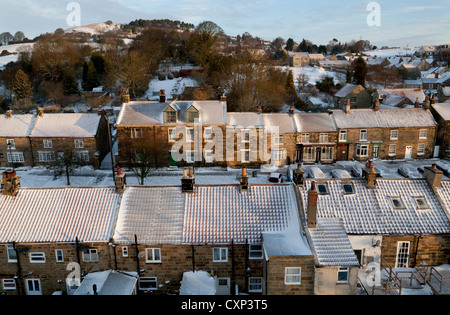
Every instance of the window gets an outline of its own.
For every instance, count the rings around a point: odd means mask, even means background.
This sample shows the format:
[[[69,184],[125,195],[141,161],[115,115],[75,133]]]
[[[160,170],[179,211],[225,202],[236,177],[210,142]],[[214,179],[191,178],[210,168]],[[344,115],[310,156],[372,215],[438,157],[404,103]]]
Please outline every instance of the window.
[[[344,194],[348,195],[350,194],[354,194],[354,187],[352,183],[345,183],[342,185],[344,192]]]
[[[5,245],[7,246],[7,250],[8,262],[13,263],[13,262],[17,262],[17,258],[16,251],[14,249],[13,245]]]
[[[342,267],[338,268],[337,282],[340,283],[348,283],[349,277],[349,268],[347,267]]]
[[[393,140],[397,140],[398,138],[398,130],[391,130],[390,135],[390,139]]]
[[[228,249],[226,248],[213,248],[213,262],[227,262],[228,260]]]
[[[322,148],[322,152],[321,159],[324,160],[333,160],[333,147],[324,147]]]
[[[328,143],[328,134],[324,133],[326,134],[320,134],[319,141],[321,143]]]
[[[262,288],[263,280],[262,278],[249,278],[249,292],[257,293],[258,292],[262,292]]]
[[[320,194],[328,194],[328,189],[327,184],[321,183],[320,182],[317,186],[318,192]]]
[[[357,144],[356,147],[356,156],[362,156],[360,157],[368,156],[368,145]]]
[[[159,248],[147,248],[146,251],[146,262],[149,263],[161,263],[161,249]]]
[[[187,117],[186,119],[187,123],[194,123],[196,118],[197,120],[199,117],[199,112],[197,111],[187,111],[186,113]]]
[[[417,155],[424,155],[425,153],[426,144],[418,144],[418,150]]]
[[[43,140],[43,142],[44,148],[49,149],[49,148],[53,148],[52,141],[51,139],[47,139]]]
[[[155,277],[148,277],[144,278],[140,278],[139,281],[139,290],[148,291],[157,290],[157,278]]]
[[[168,136],[169,142],[175,142],[177,140],[177,136],[175,132],[175,128],[172,128],[168,130]]]
[[[356,97],[351,97],[350,99],[350,103],[353,104],[357,103],[356,102]]]
[[[262,259],[263,257],[263,249],[262,245],[258,244],[251,244],[253,245],[249,245],[249,259]]]
[[[30,262],[31,263],[45,263],[45,253],[41,252],[34,252],[29,254]]]
[[[361,130],[360,133],[360,141],[367,141],[367,130]]]
[[[8,149],[15,150],[15,141],[12,139],[8,139],[7,138],[6,143],[8,147]]]
[[[396,156],[396,151],[397,145],[393,144],[392,144],[390,145],[389,146],[389,156]]]
[[[191,163],[189,164],[195,163],[195,151],[186,151],[186,163]]]
[[[212,139],[212,128],[210,127],[208,127],[204,129],[204,140],[207,141],[211,141]]]
[[[301,137],[301,142],[304,143],[309,143],[310,141],[310,134],[302,134]]]
[[[40,279],[28,279],[26,280],[27,294],[30,295],[41,295],[42,293],[41,288]]]
[[[89,152],[87,151],[76,151],[74,152],[73,153],[73,159],[76,161],[89,162]]]
[[[344,142],[348,141],[347,140],[347,131],[340,131],[339,136],[339,141]]]
[[[2,280],[3,284],[3,290],[7,291],[8,290],[15,290],[16,288],[16,284],[14,279],[4,279]]]
[[[176,123],[177,121],[177,115],[176,111],[165,111],[164,114],[164,123]]]
[[[316,156],[315,148],[311,147],[308,147],[304,148],[304,160],[307,162],[314,161]]]
[[[274,135],[274,143],[275,145],[279,145],[284,143],[284,135]]]
[[[193,142],[194,140],[194,129],[192,128],[186,128],[186,141],[189,142]]]
[[[244,143],[248,143],[250,140],[250,130],[246,129],[242,129],[241,132],[241,140],[242,138],[241,142]]]
[[[286,160],[287,156],[287,151],[285,150],[272,150],[271,152],[272,156],[272,160],[277,161],[281,161]]]
[[[214,162],[214,158],[213,151],[211,150],[205,150],[204,153],[205,162],[208,163],[212,163]]]
[[[81,139],[76,139],[75,142],[75,148],[84,148],[84,141]]]
[[[410,246],[410,242],[398,242],[395,268],[407,268],[408,266],[409,256]]]
[[[55,160],[55,153],[52,151],[41,151],[39,152],[38,153],[39,157],[39,161],[42,162],[54,162]]]
[[[55,250],[56,262],[64,262],[63,251],[62,249],[57,249]]]
[[[391,197],[390,200],[391,198],[392,205],[394,209],[405,209],[404,203],[403,202],[401,198],[402,197]]]
[[[122,256],[124,257],[128,257],[129,253],[128,255],[128,248],[129,247],[125,246],[123,247],[122,248]]]
[[[297,285],[301,284],[301,267],[286,267],[285,270],[285,284],[288,285]]]
[[[24,161],[24,157],[22,152],[7,152],[7,158],[9,163],[23,163]]]
[[[420,210],[426,209],[430,209],[430,208],[425,198],[423,197],[414,197],[415,202],[417,206],[417,209]]]
[[[241,162],[245,163],[249,163],[250,161],[250,150],[246,149],[242,150],[241,151]]]
[[[141,128],[133,128],[131,131],[131,135],[132,139],[138,139],[143,138],[143,129]]]
[[[427,137],[427,130],[425,129],[421,129],[419,133],[419,139],[426,139]]]
[[[88,249],[83,251],[83,261],[86,262],[97,262],[98,260],[98,253],[97,249]]]

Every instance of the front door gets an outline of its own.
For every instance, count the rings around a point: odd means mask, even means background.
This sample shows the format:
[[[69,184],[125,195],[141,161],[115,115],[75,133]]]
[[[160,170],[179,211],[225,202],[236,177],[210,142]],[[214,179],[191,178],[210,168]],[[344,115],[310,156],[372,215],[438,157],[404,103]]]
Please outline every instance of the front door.
[[[412,157],[412,146],[407,146],[406,148],[405,155],[405,159],[411,159]]]
[[[303,144],[298,144],[297,147],[296,159],[296,163],[302,163],[303,161],[303,152],[304,148]]]
[[[372,158],[374,159],[378,159],[380,156],[380,151],[381,145],[379,144],[373,144],[372,147]]]
[[[348,159],[348,153],[349,145],[347,144],[338,144],[337,149],[337,160],[340,161],[347,161]]]
[[[42,291],[40,281],[39,279],[28,279],[26,280],[27,286],[27,294],[30,295],[42,295]]]
[[[321,148],[316,148],[316,157],[315,161],[316,163],[320,163],[321,159]]]
[[[218,278],[218,285],[216,293],[216,295],[230,295],[231,293],[231,291],[230,278]]]

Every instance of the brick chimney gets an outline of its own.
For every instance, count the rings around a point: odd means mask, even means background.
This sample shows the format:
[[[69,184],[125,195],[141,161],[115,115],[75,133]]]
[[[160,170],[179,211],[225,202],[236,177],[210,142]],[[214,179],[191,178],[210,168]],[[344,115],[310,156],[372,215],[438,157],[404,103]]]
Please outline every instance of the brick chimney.
[[[126,185],[126,175],[121,168],[117,168],[117,173],[114,179],[116,192],[121,193],[123,193],[124,190]]]
[[[243,167],[240,179],[240,191],[247,191],[249,186],[248,182],[248,178],[247,169]]]
[[[299,163],[297,170],[296,168],[293,172],[293,180],[295,184],[301,187],[303,187],[304,181],[304,170],[303,170],[301,165]]]
[[[318,193],[316,187],[316,182],[313,181],[311,184],[311,187],[308,193],[307,210],[307,220],[308,228],[315,228],[317,223],[317,213],[318,197]]]
[[[417,96],[414,106],[415,108],[419,108],[420,106],[419,99]]]
[[[368,161],[365,168],[363,168],[362,173],[362,174],[366,181],[367,187],[369,189],[375,189],[376,187],[376,179],[378,175],[378,173],[376,172],[372,161]]]
[[[443,176],[443,172],[436,167],[436,164],[433,164],[432,167],[424,167],[424,176],[428,184],[432,189],[439,188],[441,187],[441,183]]]
[[[122,102],[125,103],[129,103],[130,101],[129,89],[127,88],[123,90],[122,97]]]
[[[294,116],[294,111],[295,113],[294,106],[295,105],[291,105],[289,111],[289,116],[292,117]]]
[[[159,102],[161,103],[165,103],[166,101],[166,97],[165,90],[160,90]]]
[[[220,99],[221,102],[226,102],[227,101],[227,97],[226,97],[225,93],[223,93]]]
[[[188,167],[190,168],[185,168],[183,171],[183,176],[181,180],[182,184],[182,192],[185,193],[193,193],[194,191],[195,180],[194,171],[193,167]]]
[[[37,116],[42,117],[43,117],[44,113],[44,112],[43,108],[39,107],[37,107],[36,112]]]
[[[424,108],[425,110],[429,110],[430,108],[430,101],[428,96],[426,96],[424,103],[423,109]]]
[[[435,95],[433,94],[432,93],[430,101],[431,105],[435,104]]]
[[[380,101],[378,97],[377,97],[374,104],[374,111],[378,112],[379,111]]]
[[[350,100],[351,99],[347,99],[346,101],[346,105],[345,112],[347,114],[349,114],[351,109]]]
[[[13,110],[7,110],[6,113],[6,117],[9,118],[13,116]]]
[[[20,177],[18,176],[17,175],[15,170],[8,170],[4,172],[3,173],[1,181],[0,179],[1,189],[1,193],[4,195],[12,196],[16,196],[20,187]]]

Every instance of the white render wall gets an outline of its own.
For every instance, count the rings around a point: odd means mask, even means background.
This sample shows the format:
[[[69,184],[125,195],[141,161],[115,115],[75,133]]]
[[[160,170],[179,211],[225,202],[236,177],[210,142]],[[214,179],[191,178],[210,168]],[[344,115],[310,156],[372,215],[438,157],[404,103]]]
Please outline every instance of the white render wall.
[[[382,236],[371,235],[367,236],[360,236],[348,235],[350,242],[352,246],[353,250],[363,250],[363,267],[366,267],[370,262],[380,263],[381,250],[382,240]],[[374,246],[373,245],[378,243],[378,245]]]

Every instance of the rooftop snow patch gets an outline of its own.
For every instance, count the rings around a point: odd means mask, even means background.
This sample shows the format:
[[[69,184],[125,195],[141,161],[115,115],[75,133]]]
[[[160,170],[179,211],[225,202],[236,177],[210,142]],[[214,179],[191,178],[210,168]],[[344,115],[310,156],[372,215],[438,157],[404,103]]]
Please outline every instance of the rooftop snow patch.
[[[55,137],[78,138],[86,138],[95,136],[97,134],[98,128],[100,122],[101,116],[96,113],[45,113],[42,117],[38,116],[35,126],[29,137]]]

